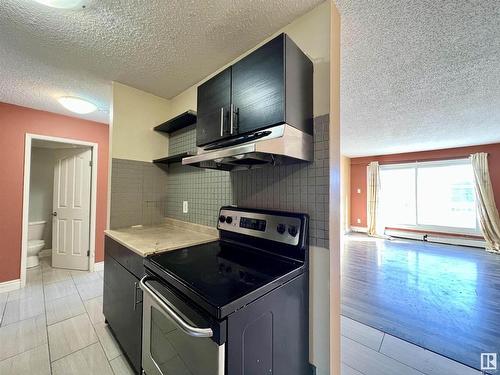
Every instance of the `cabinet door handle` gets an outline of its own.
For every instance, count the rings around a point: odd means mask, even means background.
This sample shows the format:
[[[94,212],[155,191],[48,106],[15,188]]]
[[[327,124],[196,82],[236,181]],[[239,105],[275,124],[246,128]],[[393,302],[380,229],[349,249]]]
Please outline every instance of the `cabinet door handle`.
[[[233,134],[234,126],[234,104],[231,104],[230,107],[230,132],[231,136]]]
[[[221,111],[220,124],[220,134],[221,138],[223,136],[224,120],[224,107],[221,107]]]
[[[163,299],[158,296],[159,293],[152,287],[147,284],[148,276],[144,276],[140,281],[140,287],[148,298],[150,298],[155,302],[161,307],[161,312],[173,320],[178,327],[184,332],[190,336],[195,337],[213,337],[213,330],[210,328],[201,328],[194,326],[190,323],[184,320],[184,318],[179,315],[166,303],[165,303]]]
[[[133,310],[137,310],[136,309],[137,304],[141,303],[143,301],[138,301],[137,298],[137,291],[140,290],[140,286],[138,282],[134,282],[134,301]]]

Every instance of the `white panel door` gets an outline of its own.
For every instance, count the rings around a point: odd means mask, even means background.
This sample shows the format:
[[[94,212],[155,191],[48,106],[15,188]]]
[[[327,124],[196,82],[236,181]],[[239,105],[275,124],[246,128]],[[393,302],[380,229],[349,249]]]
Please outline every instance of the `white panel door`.
[[[89,270],[90,228],[90,211],[91,177],[92,170],[91,163],[91,149],[64,149],[57,152],[54,174],[53,219],[53,232],[52,267],[80,270]]]

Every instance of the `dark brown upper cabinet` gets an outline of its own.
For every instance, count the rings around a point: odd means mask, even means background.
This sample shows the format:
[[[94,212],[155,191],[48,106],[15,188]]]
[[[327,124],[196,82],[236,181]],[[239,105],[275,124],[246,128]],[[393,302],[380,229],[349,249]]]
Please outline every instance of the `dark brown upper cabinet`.
[[[197,145],[201,145],[211,143],[220,139],[227,135],[227,123],[228,115],[231,103],[231,68],[227,68],[215,76],[198,87],[197,96],[197,111],[198,115],[196,129],[196,137]]]
[[[202,146],[236,136],[286,123],[312,135],[313,105],[313,65],[311,61],[286,34],[281,34],[198,87],[198,96],[197,145]]]

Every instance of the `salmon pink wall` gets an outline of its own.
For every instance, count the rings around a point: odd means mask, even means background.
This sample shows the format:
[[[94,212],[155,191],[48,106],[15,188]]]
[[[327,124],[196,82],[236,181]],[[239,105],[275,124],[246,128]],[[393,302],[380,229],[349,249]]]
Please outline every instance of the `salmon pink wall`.
[[[0,172],[0,231],[1,235],[0,260],[0,282],[20,279],[22,221],[24,152],[26,133],[53,136],[98,143],[98,156],[96,218],[96,262],[102,261],[104,252],[104,231],[106,226],[107,204],[108,158],[109,146],[108,125],[8,104],[0,102],[0,153],[1,167]]]
[[[353,161],[357,159],[351,159],[351,190],[350,194],[351,204],[351,216],[350,220],[351,226],[366,227],[367,225],[367,212],[366,208],[367,204],[367,196],[366,192],[367,182],[367,169],[366,171],[367,164],[354,164]]]
[[[368,157],[351,158],[351,226],[367,227],[367,198],[366,194],[367,182],[366,168],[370,161],[378,161],[381,165],[407,162],[424,161],[441,160],[466,157],[473,153],[481,152],[485,152],[489,154],[488,160],[489,164],[490,175],[492,182],[496,204],[500,205],[500,143],[494,144],[428,151]],[[361,223],[357,223],[357,218],[361,219]],[[356,191],[361,188],[361,195]]]

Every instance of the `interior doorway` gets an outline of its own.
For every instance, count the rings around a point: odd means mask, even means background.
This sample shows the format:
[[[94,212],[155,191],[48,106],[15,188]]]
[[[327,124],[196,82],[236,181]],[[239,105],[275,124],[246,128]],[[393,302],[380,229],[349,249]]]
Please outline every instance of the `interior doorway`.
[[[58,268],[93,271],[95,255],[97,144],[78,140],[26,134],[23,200],[23,216],[21,274],[21,287],[25,285],[27,268],[38,266],[40,257],[50,256],[51,267]]]

